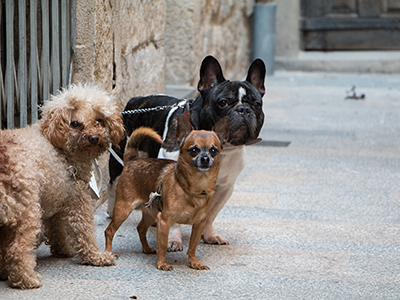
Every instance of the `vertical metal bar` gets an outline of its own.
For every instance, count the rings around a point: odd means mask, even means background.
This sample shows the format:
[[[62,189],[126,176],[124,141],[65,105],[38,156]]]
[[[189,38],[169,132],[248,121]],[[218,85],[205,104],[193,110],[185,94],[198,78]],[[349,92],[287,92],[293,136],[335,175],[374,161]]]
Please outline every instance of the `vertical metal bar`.
[[[5,101],[5,96],[4,89],[2,69],[1,62],[1,54],[0,57],[0,130],[2,127],[2,117],[3,105]],[[0,55],[1,53],[1,48],[0,50]]]
[[[76,22],[76,17],[75,19],[76,13],[76,0],[71,0],[70,9],[70,36],[70,44],[71,42],[70,49],[70,61],[69,72],[68,85],[72,84],[73,65],[74,59],[73,61],[75,50],[75,42]]]
[[[49,11],[49,5],[48,0],[42,0],[42,46],[41,66],[42,74],[42,89],[43,93],[42,96],[42,100],[46,100],[49,98],[50,90],[50,40],[49,36],[50,34]]]
[[[60,61],[59,56],[60,58],[59,35],[59,5],[58,1],[52,1],[52,8],[51,6],[52,14],[51,31],[52,35],[52,39],[51,44],[52,42],[51,64],[53,84],[52,89],[52,93],[55,93],[59,89],[60,85]]]
[[[20,113],[20,128],[27,126],[27,64],[27,58],[26,35],[26,0],[18,0],[18,15],[19,49],[18,72],[18,78]]]
[[[65,85],[69,85],[69,77],[71,58],[71,10],[71,2],[70,0],[66,0],[67,5],[66,12],[66,48],[67,50],[66,54],[67,74]]]
[[[67,1],[62,1],[61,4],[61,83],[64,88],[67,84],[68,80],[68,53],[68,46],[67,41],[68,43],[67,25],[68,11]]]
[[[38,111],[37,107],[38,101],[38,69],[37,58],[38,54],[37,31],[37,0],[30,0],[30,75],[31,83],[30,87],[31,99],[30,97],[31,105],[31,124],[37,121],[38,115]]]
[[[3,56],[1,44],[0,42],[0,129],[2,129],[2,115],[3,105],[3,101],[5,101],[4,93],[3,74],[2,69],[3,71],[2,62],[2,54]],[[2,3],[0,3],[0,32],[2,32],[2,25],[1,27],[2,21]],[[1,37],[0,40],[1,42]]]
[[[14,41],[13,43],[14,36],[13,34],[14,30],[13,26],[14,8],[14,0],[6,0],[6,43],[7,47],[6,52],[6,71],[5,80],[7,104],[7,128],[14,128]]]

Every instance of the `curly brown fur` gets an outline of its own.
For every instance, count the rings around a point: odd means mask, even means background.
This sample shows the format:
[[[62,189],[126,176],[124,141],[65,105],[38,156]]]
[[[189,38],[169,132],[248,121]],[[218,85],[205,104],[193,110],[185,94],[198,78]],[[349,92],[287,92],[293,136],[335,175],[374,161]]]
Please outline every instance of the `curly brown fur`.
[[[43,108],[42,119],[31,126],[21,129],[0,131],[0,279],[9,281],[11,286],[23,289],[40,287],[42,283],[42,276],[34,270],[36,263],[33,252],[38,234],[43,231],[52,254],[58,257],[70,257],[78,254],[83,263],[99,266],[112,265],[115,259],[112,255],[100,251],[96,245],[93,224],[93,210],[88,185],[91,174],[93,160],[103,153],[111,143],[117,144],[124,135],[124,131],[119,110],[106,93],[93,86],[85,86],[77,85],[64,90],[52,97]]]

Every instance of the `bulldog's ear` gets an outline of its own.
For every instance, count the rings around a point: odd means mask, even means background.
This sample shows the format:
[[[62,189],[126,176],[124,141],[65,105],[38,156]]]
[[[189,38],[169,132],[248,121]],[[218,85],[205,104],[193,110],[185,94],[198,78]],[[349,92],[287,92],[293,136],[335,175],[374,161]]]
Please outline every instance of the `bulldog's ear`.
[[[265,93],[265,88],[264,84],[266,72],[266,68],[264,62],[260,59],[256,59],[251,65],[249,69],[246,81],[250,83],[260,92],[263,97]]]
[[[189,121],[185,116],[181,115],[179,115],[178,118],[178,120],[176,132],[176,138],[178,143],[180,144],[185,137],[186,137],[189,132],[193,130],[193,128]]]
[[[229,118],[230,117],[226,116],[222,118],[214,125],[215,126],[211,129],[216,132],[216,133],[220,139],[222,144],[223,144],[227,141],[229,132]]]
[[[200,92],[216,85],[225,81],[225,79],[222,72],[222,69],[218,61],[212,56],[208,56],[206,57],[205,57],[202,63],[200,70],[200,79],[198,83],[198,91]]]

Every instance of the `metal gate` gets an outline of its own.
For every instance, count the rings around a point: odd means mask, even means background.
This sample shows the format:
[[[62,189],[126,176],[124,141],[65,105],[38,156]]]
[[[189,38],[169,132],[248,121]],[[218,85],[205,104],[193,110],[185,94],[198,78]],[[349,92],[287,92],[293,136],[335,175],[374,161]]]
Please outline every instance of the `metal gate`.
[[[36,121],[38,117],[38,106],[49,97],[50,93],[54,93],[61,87],[66,87],[70,82],[72,67],[72,48],[74,36],[74,22],[75,0],[0,0],[0,128],[6,128],[23,127]]]

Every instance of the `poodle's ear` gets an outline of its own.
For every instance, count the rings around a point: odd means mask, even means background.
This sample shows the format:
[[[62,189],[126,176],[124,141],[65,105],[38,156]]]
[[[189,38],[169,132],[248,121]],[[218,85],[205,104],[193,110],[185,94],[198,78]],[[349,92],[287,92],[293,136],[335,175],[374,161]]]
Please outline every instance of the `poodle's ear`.
[[[63,148],[67,141],[67,136],[69,129],[69,116],[68,109],[55,108],[55,109],[49,111],[43,112],[43,117],[40,128],[42,133],[49,141],[54,147],[59,148]]]
[[[118,145],[122,138],[124,138],[125,134],[125,130],[123,124],[121,114],[119,110],[120,109],[116,109],[116,112],[114,113],[105,120],[106,124],[106,125],[110,130],[111,141],[113,145]]]

